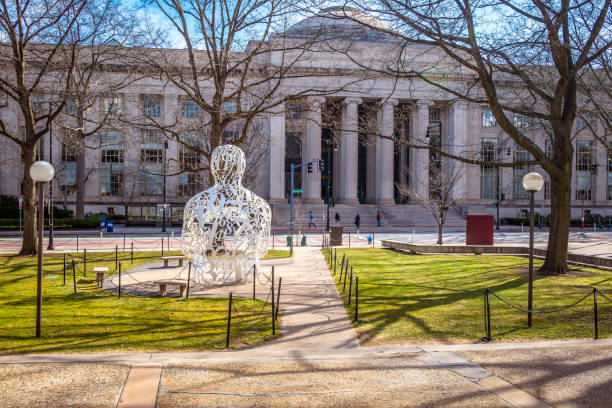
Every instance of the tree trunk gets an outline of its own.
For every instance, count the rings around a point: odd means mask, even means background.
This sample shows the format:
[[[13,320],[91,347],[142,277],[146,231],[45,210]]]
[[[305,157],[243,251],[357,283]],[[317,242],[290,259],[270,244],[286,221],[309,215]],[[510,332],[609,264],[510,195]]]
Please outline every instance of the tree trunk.
[[[19,253],[20,256],[27,255],[37,255],[37,219],[35,197],[35,184],[30,175],[30,166],[34,163],[36,156],[36,144],[31,147],[22,147],[24,171],[24,176],[22,181],[23,191],[23,232],[22,247]]]
[[[84,218],[84,209],[85,193],[86,163],[85,150],[81,144],[76,148],[78,148],[78,152],[76,172],[76,178],[75,183],[76,191],[75,214],[75,218]],[[80,138],[77,140],[81,140]]]
[[[546,257],[544,264],[537,272],[541,275],[554,275],[563,274],[568,271],[567,264],[567,254],[571,212],[571,191],[572,163],[571,161],[565,166],[566,170],[562,176],[554,179],[551,177],[551,206],[550,229]]]
[[[438,238],[437,245],[442,245],[443,243],[443,226],[444,225],[440,224],[438,226]]]

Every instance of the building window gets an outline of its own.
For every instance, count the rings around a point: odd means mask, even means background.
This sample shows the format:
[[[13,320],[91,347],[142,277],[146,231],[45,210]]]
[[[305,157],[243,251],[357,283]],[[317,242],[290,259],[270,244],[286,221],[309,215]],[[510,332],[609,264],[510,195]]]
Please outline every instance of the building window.
[[[121,115],[121,98],[119,97],[110,97],[105,99],[105,111],[108,116],[112,116],[115,117]]]
[[[493,200],[497,199],[498,189],[498,182],[499,172],[497,167],[489,166],[481,166],[481,184],[480,193],[481,199],[488,199]],[[496,162],[498,156],[497,139],[491,138],[483,138],[481,144],[481,160],[488,162]]]
[[[612,150],[608,151],[607,162],[607,200],[612,200]]]
[[[529,193],[523,188],[522,181],[523,177],[527,174],[529,169],[528,166],[519,166],[513,168],[514,190],[513,188],[514,198],[517,199],[525,199],[529,198]],[[531,160],[531,155],[524,148],[517,144],[516,143],[514,153],[514,162],[525,162]]]
[[[591,200],[592,186],[592,164],[593,166],[592,156],[591,141],[580,140],[576,142],[576,200]]]
[[[67,143],[62,143],[61,162],[61,168],[59,178],[61,192],[67,195],[76,193],[76,178],[77,156],[77,149],[74,143]]]
[[[235,102],[231,101],[227,101],[222,104],[222,112],[223,116],[230,116],[236,113],[237,111],[237,106]]]
[[[440,121],[440,112],[439,108],[434,108],[436,107],[432,108],[429,108],[429,123],[432,124],[439,123]]]
[[[545,153],[548,158],[552,160],[554,158],[554,154],[553,143],[551,139],[547,139],[545,143]]]
[[[301,105],[297,103],[288,103],[287,108],[287,118],[292,119],[299,119],[301,116]]]
[[[160,131],[156,129],[142,129],[142,136],[140,158],[140,187],[142,195],[147,196],[151,196],[162,195],[163,183],[163,155],[164,141]]]
[[[517,113],[513,113],[513,123],[515,127],[520,128],[525,128],[529,127],[529,119],[530,118],[525,115]]]
[[[577,117],[576,122],[576,130],[579,131],[583,130],[587,128],[587,123],[585,119],[581,117]]]
[[[65,102],[64,108],[64,112],[70,115],[77,115],[78,111],[77,110],[77,106],[75,102],[72,98],[67,98]]]
[[[291,164],[296,165],[302,163],[302,134],[298,132],[291,132],[286,133],[285,158],[285,195],[289,198],[291,191]],[[302,187],[302,167],[301,167],[294,170],[294,191],[295,195],[300,196]]]
[[[181,113],[183,118],[194,118],[198,117],[199,111],[199,107],[196,103],[195,101],[187,99],[181,101]]]
[[[496,122],[495,118],[490,109],[483,109],[482,112],[482,126],[485,127],[494,127],[496,126]]]
[[[231,130],[224,130],[222,133],[222,137],[221,137],[223,145],[224,144],[231,144],[238,140],[239,138],[239,134],[237,131]]]
[[[179,177],[179,181],[178,192],[179,196],[190,197],[194,195],[198,192],[202,185],[199,173],[201,165],[201,156],[195,151],[184,145],[180,145],[179,152],[179,161],[182,173]],[[187,136],[186,141],[192,146],[197,147],[199,144],[199,138],[195,134],[192,136]]]
[[[100,142],[101,157],[100,178],[100,190],[102,196],[119,196],[123,195],[124,176],[124,148],[122,136],[116,131],[112,130],[108,130],[101,133]]]
[[[161,98],[157,96],[146,96],[142,98],[143,107],[143,111],[146,117],[161,117]]]

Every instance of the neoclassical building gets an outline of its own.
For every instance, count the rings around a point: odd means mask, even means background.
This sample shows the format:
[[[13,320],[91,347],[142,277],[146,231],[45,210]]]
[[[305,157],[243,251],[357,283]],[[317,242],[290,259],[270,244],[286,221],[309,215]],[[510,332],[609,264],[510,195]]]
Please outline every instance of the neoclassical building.
[[[430,214],[415,202],[414,195],[428,196],[431,189],[431,163],[446,160],[428,150],[409,146],[428,144],[452,154],[488,161],[529,161],[529,154],[513,142],[497,125],[488,107],[459,100],[415,78],[398,78],[374,74],[368,68],[396,50],[397,44],[348,20],[339,18],[336,9],[328,9],[317,16],[306,18],[284,32],[282,38],[299,40],[315,33],[351,33],[350,47],[346,47],[346,38],[331,40],[345,45],[321,47],[317,52],[306,53],[294,67],[305,74],[284,81],[278,92],[289,99],[261,117],[263,126],[257,136],[262,144],[251,153],[257,156],[249,177],[249,187],[269,201],[273,209],[273,223],[278,226],[289,226],[292,164],[313,163],[295,169],[293,176],[294,205],[298,223],[304,223],[309,210],[314,213],[318,226],[325,222],[328,202],[332,217],[338,212],[343,224],[352,225],[355,214],[359,214],[364,225],[375,224],[376,214],[381,212],[385,225],[432,225],[434,221]],[[192,195],[208,186],[208,176],[185,170],[200,160],[196,154],[175,141],[167,141],[155,130],[117,120],[117,125],[99,131],[97,148],[86,149],[85,212],[127,213],[132,222],[154,222],[160,219],[164,188],[169,212],[174,221],[180,221],[183,205]],[[528,206],[528,196],[522,187],[521,178],[529,171],[543,171],[537,167],[501,168],[462,164],[455,169],[461,173],[453,187],[452,196],[456,206],[449,214],[448,225],[462,225],[467,211],[476,210],[495,214],[495,205],[499,200],[501,217],[518,217]],[[595,139],[583,121],[577,119],[575,133],[575,156],[572,189],[573,216],[578,217],[586,210],[605,215],[612,215],[612,154]],[[98,113],[124,117],[143,112],[162,121],[188,121],[198,115],[198,107],[173,86],[151,79],[143,79],[130,84],[111,98],[99,98]],[[59,125],[41,141],[41,157],[50,161],[49,151],[58,174],[54,182],[54,203],[74,209],[76,158]],[[431,64],[431,74],[451,87],[462,87],[467,79],[439,62],[440,53],[415,43],[405,53],[407,61],[421,66]],[[19,196],[21,174],[18,148],[4,138],[0,143],[0,194]],[[545,126],[533,123],[518,114],[512,119],[544,149],[551,151]],[[543,190],[535,195],[538,213],[548,214],[550,204],[550,187],[547,181]],[[17,107],[9,106],[0,112],[17,127],[21,126]],[[237,130],[230,127],[224,131],[223,139],[230,142],[235,139]],[[311,82],[317,82],[317,94],[302,95]],[[595,131],[605,135],[603,126],[595,124]],[[272,53],[267,63],[274,64],[275,57]]]

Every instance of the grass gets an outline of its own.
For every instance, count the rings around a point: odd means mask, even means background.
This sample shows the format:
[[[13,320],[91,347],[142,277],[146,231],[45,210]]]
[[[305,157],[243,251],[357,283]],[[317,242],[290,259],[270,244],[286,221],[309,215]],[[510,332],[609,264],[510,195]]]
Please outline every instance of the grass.
[[[262,260],[273,259],[288,258],[292,256],[292,255],[289,250],[270,249],[266,255]]]
[[[370,248],[366,249],[338,249],[338,263],[345,252],[355,275],[359,277],[359,322],[353,324],[363,345],[400,344],[419,342],[473,342],[484,336],[484,289],[489,288],[512,304],[527,307],[528,258],[512,256],[434,255],[407,255],[387,250]],[[497,340],[594,338],[593,301],[592,295],[574,308],[551,314],[533,314],[533,328],[526,329],[527,314],[510,307],[490,295],[492,333]],[[563,276],[545,277],[537,275],[534,284],[534,308],[542,310],[555,309],[575,302],[595,287],[612,299],[612,272],[586,268]],[[612,304],[598,295],[599,337],[610,337],[612,330]],[[347,305],[348,281],[344,296],[347,311],[352,319],[355,304]],[[344,285],[338,283],[340,269],[338,266],[335,281],[340,294]],[[535,260],[536,269],[542,261]]]
[[[68,273],[65,287],[63,283],[63,258],[61,254],[45,255],[43,279],[42,338],[35,339],[36,277],[36,257],[0,256],[0,354],[55,352],[165,351],[223,349],[225,344],[228,299],[195,298],[185,299],[164,297],[145,298],[123,294],[119,300],[116,293],[98,289],[93,281],[92,266],[108,266],[110,272],[115,269],[114,253],[89,252],[87,258],[87,277],[83,277],[81,259],[82,254],[68,254],[68,265],[74,257],[77,267],[77,294],[73,293],[72,273]],[[264,341],[272,336],[267,312],[254,322],[249,322],[264,308],[269,311],[270,306],[260,300],[234,299],[235,305],[242,318],[232,314],[231,342],[230,346],[235,348]],[[159,260],[160,252],[140,252],[134,255],[134,266]],[[120,255],[123,268],[131,268],[129,253]]]

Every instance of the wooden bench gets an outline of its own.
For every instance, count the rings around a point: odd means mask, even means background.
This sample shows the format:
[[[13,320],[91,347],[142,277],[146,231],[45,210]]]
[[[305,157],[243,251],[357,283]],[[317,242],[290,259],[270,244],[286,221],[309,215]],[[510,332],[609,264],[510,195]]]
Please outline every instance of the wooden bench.
[[[96,275],[96,281],[99,287],[102,287],[103,282],[105,274],[109,273],[108,272],[108,268],[106,267],[94,267],[93,271]]]
[[[161,296],[166,296],[167,294],[167,286],[178,286],[180,291],[180,297],[183,297],[187,286],[187,282],[185,281],[154,281],[153,283],[157,285],[159,285],[160,291]]]
[[[178,266],[181,267],[183,266],[183,260],[187,257],[180,255],[176,256],[162,256],[161,258],[164,262],[164,268],[167,268],[170,260],[178,260],[179,263]]]

